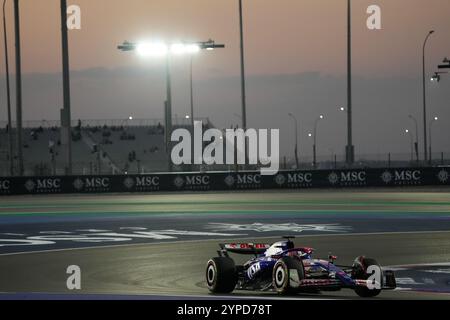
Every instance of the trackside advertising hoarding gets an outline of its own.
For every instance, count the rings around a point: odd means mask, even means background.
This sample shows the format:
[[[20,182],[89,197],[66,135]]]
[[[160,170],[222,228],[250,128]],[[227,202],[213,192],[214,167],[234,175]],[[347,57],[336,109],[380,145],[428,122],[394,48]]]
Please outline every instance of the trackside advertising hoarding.
[[[77,176],[20,177],[0,177],[0,195],[38,194],[79,193],[136,192],[179,191],[239,190],[333,188],[360,187],[430,186],[439,186],[450,185],[450,167],[441,167],[437,168],[395,168],[340,170],[290,171],[281,171],[274,176],[262,175],[258,171],[224,172],[194,173],[164,173],[140,175],[111,175]]]

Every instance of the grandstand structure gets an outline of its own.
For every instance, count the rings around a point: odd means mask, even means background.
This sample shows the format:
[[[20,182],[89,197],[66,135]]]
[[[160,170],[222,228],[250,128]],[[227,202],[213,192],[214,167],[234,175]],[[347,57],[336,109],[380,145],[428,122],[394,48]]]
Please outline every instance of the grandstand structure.
[[[164,121],[157,119],[139,119],[133,120],[128,119],[124,120],[80,120],[72,122],[72,151],[73,175],[110,174],[143,174],[153,172],[168,172],[169,158],[165,145],[165,136]],[[61,133],[59,121],[45,121],[24,121],[23,135],[24,175],[32,176],[64,175],[64,159],[61,146]],[[8,132],[4,125],[0,132],[0,176],[9,176],[9,155],[7,150]],[[190,119],[178,119],[174,122],[173,129],[182,128],[192,131]],[[213,127],[209,119],[199,119],[208,128]],[[184,170],[185,168],[178,167],[171,169]]]
[[[77,120],[72,122],[72,171],[74,175],[121,174],[142,174],[171,171],[184,172],[259,170],[259,166],[241,165],[192,165],[172,166],[165,145],[164,119],[113,119],[111,120]],[[41,176],[64,175],[65,162],[60,139],[60,121],[24,121],[23,133],[24,176]],[[355,162],[351,168],[404,167],[427,166],[450,166],[450,153],[436,152],[432,156],[433,161],[425,163],[416,161],[412,154],[390,153],[368,154],[358,154]],[[314,169],[311,156],[303,156],[299,157],[300,169],[304,170],[319,169],[348,169],[344,155],[329,154],[318,157],[317,165]],[[0,177],[10,176],[9,166],[8,135],[6,123],[0,123]],[[296,169],[295,157],[291,156],[281,156],[279,165],[280,169]],[[176,118],[173,121],[173,129],[184,128],[192,132],[192,124],[190,119]],[[215,127],[208,118],[197,119],[203,122],[204,130]],[[15,132],[13,128],[14,142],[15,144]]]

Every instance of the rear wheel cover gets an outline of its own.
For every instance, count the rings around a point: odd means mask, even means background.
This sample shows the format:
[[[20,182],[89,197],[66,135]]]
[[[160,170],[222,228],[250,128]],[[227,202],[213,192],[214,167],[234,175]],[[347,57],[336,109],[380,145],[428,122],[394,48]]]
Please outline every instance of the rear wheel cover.
[[[207,269],[206,272],[206,276],[208,288],[210,288],[214,287],[216,281],[217,269],[215,264],[214,261],[210,260],[208,263]]]

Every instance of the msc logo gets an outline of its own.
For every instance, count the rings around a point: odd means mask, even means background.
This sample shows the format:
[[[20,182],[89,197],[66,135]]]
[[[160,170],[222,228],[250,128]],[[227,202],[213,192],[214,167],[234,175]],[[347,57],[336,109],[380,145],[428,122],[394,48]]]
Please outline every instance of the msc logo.
[[[110,187],[110,179],[106,177],[95,177],[91,178],[79,178],[74,181],[73,185],[77,190],[88,189],[106,189]]]
[[[61,179],[57,178],[50,178],[46,179],[26,180],[25,187],[29,192],[34,191],[40,191],[44,190],[47,191],[51,190],[60,189],[61,187]]]
[[[416,184],[420,183],[421,179],[421,171],[419,170],[394,170],[394,172],[386,171],[381,175],[381,178],[384,183],[388,184],[392,182],[396,184]]]
[[[225,183],[228,187],[232,187],[235,183],[235,179],[232,175],[228,175],[225,179],[224,181]]]
[[[338,173],[332,172],[328,177],[329,182],[333,185],[335,185],[339,183],[346,185],[360,185],[365,183],[366,181],[366,172],[364,171],[345,171]]]
[[[206,175],[197,175],[193,176],[187,176],[186,179],[186,185],[194,186],[201,185],[199,186],[204,186],[209,185],[210,181],[210,177]]]
[[[238,185],[243,184],[260,184],[261,182],[261,175],[257,174],[244,174],[242,175],[237,175],[237,183]]]
[[[124,186],[128,189],[130,189],[136,186],[136,188],[154,187],[158,187],[160,183],[159,177],[157,176],[146,176],[144,177],[137,177],[133,178],[129,177],[124,180]]]
[[[227,176],[224,180],[225,184],[229,187],[233,187],[234,186],[243,188],[250,187],[259,187],[261,183],[261,175],[259,174],[237,174],[236,176],[230,175]],[[277,175],[275,178],[276,181],[282,176],[281,180],[282,179],[286,179],[282,175]]]
[[[0,191],[6,191],[10,190],[10,181],[8,180],[0,180]]]
[[[282,174],[278,174],[275,178],[275,183],[281,186],[282,185],[286,183],[291,185],[294,184],[301,184],[305,185],[313,183],[312,182],[312,173],[288,173],[287,176],[286,176]]]
[[[210,182],[210,177],[206,175],[195,175],[191,176],[187,176],[184,178],[180,176],[177,176],[174,180],[174,185],[178,188],[182,188],[183,186],[190,187],[204,187],[209,186]]]
[[[275,179],[275,183],[281,186],[282,185],[286,182],[286,178],[283,174],[279,174],[277,175],[276,175]]]
[[[298,173],[294,174],[288,174],[288,183],[311,183],[312,181],[312,173]]]
[[[437,176],[439,181],[442,183],[447,183],[449,179],[449,173],[445,170],[441,170],[438,174]]]

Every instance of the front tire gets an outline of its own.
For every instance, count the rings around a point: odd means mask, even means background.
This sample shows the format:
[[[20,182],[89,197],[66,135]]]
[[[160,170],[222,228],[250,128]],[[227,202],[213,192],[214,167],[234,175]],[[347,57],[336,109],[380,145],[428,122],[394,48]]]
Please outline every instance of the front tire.
[[[231,293],[235,289],[237,282],[237,276],[236,267],[234,262],[232,258],[226,257],[216,257],[209,260],[207,264],[206,271],[206,280],[208,288],[212,293]]]
[[[272,282],[273,286],[277,293],[284,295],[296,293],[301,282],[304,278],[304,270],[302,262],[297,259],[290,257],[283,257],[277,261],[273,269],[272,278]]]
[[[352,267],[352,278],[360,280],[367,280],[370,276],[367,272],[367,268],[373,265],[378,266],[381,271],[381,267],[375,259],[362,257],[357,257]],[[381,293],[381,289],[370,289],[366,287],[361,286],[357,286],[354,290],[357,295],[364,298],[368,298],[377,296]],[[381,274],[381,281],[382,281],[383,276]],[[382,284],[380,281],[380,285],[382,286]]]

